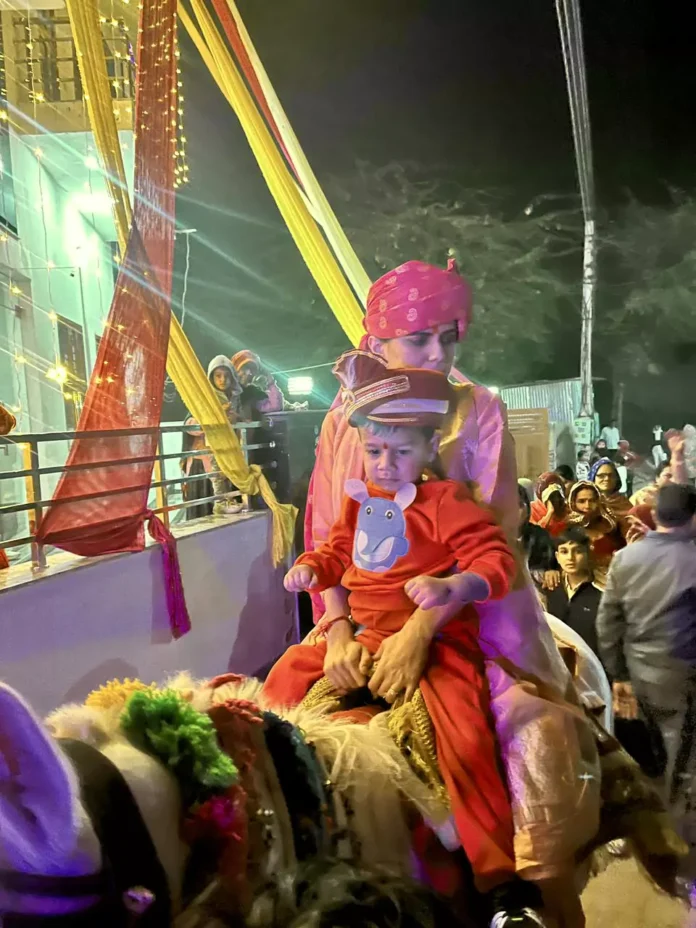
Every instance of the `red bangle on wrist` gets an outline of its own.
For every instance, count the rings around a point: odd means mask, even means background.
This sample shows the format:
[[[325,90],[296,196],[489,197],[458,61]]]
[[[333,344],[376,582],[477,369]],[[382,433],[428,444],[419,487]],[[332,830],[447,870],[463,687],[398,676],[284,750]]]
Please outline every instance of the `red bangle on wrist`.
[[[315,638],[326,638],[331,628],[337,623],[341,621],[347,621],[354,629],[355,625],[350,615],[342,615],[331,618],[323,618],[315,627],[312,637]]]

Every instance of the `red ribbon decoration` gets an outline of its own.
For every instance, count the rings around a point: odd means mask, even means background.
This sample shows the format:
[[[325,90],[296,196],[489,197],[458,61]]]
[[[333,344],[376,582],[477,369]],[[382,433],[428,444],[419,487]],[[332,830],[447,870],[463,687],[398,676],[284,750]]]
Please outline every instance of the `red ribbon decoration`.
[[[84,469],[66,469],[59,480],[51,505],[40,522],[36,540],[86,557],[144,549],[144,522],[147,518],[152,536],[162,547],[171,631],[175,638],[190,630],[174,537],[147,506],[161,414],[171,314],[172,269],[174,252],[174,153],[176,144],[177,60],[175,53],[176,0],[144,0],[140,21],[135,116],[135,167],[133,224],[77,431],[99,433],[96,438],[76,437],[69,452],[68,465],[90,465]],[[150,430],[139,435],[115,435],[109,433],[132,429]]]

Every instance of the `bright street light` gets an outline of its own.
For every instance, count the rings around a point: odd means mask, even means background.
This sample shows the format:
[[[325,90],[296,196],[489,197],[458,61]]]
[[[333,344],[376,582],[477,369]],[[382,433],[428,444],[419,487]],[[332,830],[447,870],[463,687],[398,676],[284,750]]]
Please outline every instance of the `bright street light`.
[[[308,376],[301,376],[297,377],[290,377],[287,384],[288,394],[292,396],[307,396],[311,394],[313,389],[313,378]]]

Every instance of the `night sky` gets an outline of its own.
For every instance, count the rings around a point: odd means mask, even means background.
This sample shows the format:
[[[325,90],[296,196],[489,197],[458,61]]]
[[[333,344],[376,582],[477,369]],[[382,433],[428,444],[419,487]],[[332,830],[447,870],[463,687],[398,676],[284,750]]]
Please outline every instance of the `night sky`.
[[[543,192],[575,192],[575,165],[554,2],[545,0],[239,0],[242,16],[306,153],[320,180],[349,173],[358,158],[379,165],[414,159],[433,169],[434,175],[470,186],[502,188],[515,206]],[[328,360],[346,344],[320,296],[313,302],[318,322],[299,325],[295,342],[279,342],[273,330],[274,313],[291,313],[297,299],[304,299],[301,260],[273,204],[236,119],[186,38],[182,40],[191,182],[178,201],[178,221],[199,230],[199,239],[193,242],[186,328],[201,359],[249,346],[280,368]],[[648,0],[583,0],[582,6],[599,205],[610,212],[632,193],[645,202],[664,202],[668,185],[693,188],[696,151],[696,84],[691,31],[676,13],[676,4],[659,5]],[[556,377],[577,374],[560,357]],[[182,279],[182,249],[177,253],[177,279]]]

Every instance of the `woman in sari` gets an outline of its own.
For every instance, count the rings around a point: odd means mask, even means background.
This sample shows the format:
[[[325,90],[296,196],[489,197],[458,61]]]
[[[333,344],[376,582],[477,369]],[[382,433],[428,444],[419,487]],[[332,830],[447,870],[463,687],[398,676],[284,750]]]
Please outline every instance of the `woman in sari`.
[[[577,702],[572,683],[541,610],[522,559],[513,591],[504,600],[479,606],[480,643],[485,655],[494,718],[512,800],[515,823],[515,851],[519,875],[542,882],[548,880],[562,884],[567,906],[573,907],[573,891],[570,887],[575,852],[595,832],[598,820],[597,760],[593,737],[580,712],[571,703]],[[470,289],[451,262],[447,271],[419,262],[409,262],[379,279],[370,290],[365,321],[367,336],[362,346],[385,359],[389,368],[418,367],[451,373],[457,342],[464,338],[470,321],[472,299]],[[445,425],[439,455],[447,477],[474,484],[479,498],[491,507],[514,549],[517,540],[519,516],[514,445],[506,423],[504,405],[489,391],[455,374],[459,381],[455,386],[456,404]],[[350,428],[341,407],[336,404],[324,420],[307,502],[305,550],[310,551],[323,544],[340,513],[346,479],[363,479],[362,452],[356,431]],[[338,589],[324,593],[325,604],[315,595],[316,616],[347,614],[346,592]],[[564,924],[582,924],[575,910]]]
[[[595,582],[603,586],[609,566],[615,552],[625,546],[626,542],[621,532],[616,518],[606,504],[600,491],[594,483],[587,481],[580,481],[574,485],[569,494],[569,524],[582,527],[590,539],[590,548]]]
[[[590,470],[589,480],[594,483],[601,495],[605,509],[609,511],[617,523],[624,537],[626,537],[630,528],[630,513],[632,506],[628,497],[621,492],[622,480],[616,465],[609,458],[605,457],[595,462]]]

